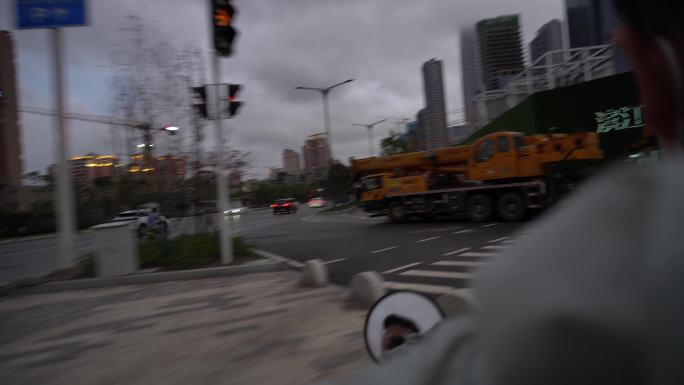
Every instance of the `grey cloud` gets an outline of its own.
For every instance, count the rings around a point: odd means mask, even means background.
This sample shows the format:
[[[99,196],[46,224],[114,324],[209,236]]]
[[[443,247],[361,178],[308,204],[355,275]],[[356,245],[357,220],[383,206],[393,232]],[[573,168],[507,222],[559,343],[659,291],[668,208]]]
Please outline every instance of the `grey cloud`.
[[[413,117],[423,102],[420,68],[422,62],[434,57],[444,59],[448,110],[461,108],[459,31],[482,18],[521,12],[526,41],[530,40],[538,27],[549,19],[562,16],[562,0],[526,0],[513,3],[507,0],[460,1],[452,0],[417,1],[413,0],[233,0],[239,12],[235,22],[241,33],[237,43],[237,56],[222,61],[223,81],[244,83],[244,107],[241,116],[225,125],[236,127],[230,134],[233,146],[253,153],[254,173],[263,173],[263,167],[279,164],[283,148],[299,149],[307,135],[322,131],[322,109],[320,97],[314,93],[292,90],[297,85],[324,86],[352,78],[357,81],[332,92],[331,101],[335,155],[344,161],[350,156],[365,156],[367,152],[366,133],[362,128],[348,126],[354,122],[364,123],[386,116]],[[111,107],[109,84],[112,68],[112,49],[128,45],[126,26],[130,25],[127,15],[135,14],[151,26],[150,31],[159,35],[179,49],[193,47],[200,48],[210,74],[207,0],[151,0],[123,1],[91,0],[93,21],[91,27],[70,29],[66,32],[69,70],[70,108],[79,112],[105,114]],[[46,31],[21,31],[16,33],[21,69],[22,104],[51,103],[51,74],[46,68],[48,62]],[[47,129],[51,131],[51,119],[23,115],[26,169],[52,163],[52,151],[42,151],[33,142],[39,142]],[[110,152],[112,146],[107,127],[72,123],[73,152],[99,151]],[[376,142],[396,126],[388,122],[376,128]],[[212,125],[207,125],[206,148],[212,147],[214,142]]]

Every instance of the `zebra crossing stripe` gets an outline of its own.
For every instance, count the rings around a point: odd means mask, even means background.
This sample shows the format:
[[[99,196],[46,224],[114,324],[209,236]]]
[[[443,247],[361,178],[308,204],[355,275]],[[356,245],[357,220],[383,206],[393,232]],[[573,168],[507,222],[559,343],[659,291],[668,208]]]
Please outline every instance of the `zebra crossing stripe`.
[[[465,248],[458,250],[450,252],[448,252],[442,255],[443,256],[450,256],[452,255],[461,253],[467,251],[471,249],[470,247],[466,248]]]
[[[382,272],[382,274],[390,274],[416,266],[421,264],[423,262],[415,262],[417,263],[412,263],[407,265],[396,268]]]
[[[510,237],[503,237],[501,238],[500,238],[488,241],[490,243],[495,243],[510,239]]]
[[[432,263],[432,265],[437,266],[462,267],[478,267],[482,265],[482,263],[480,262],[466,261],[437,261],[439,262]]]
[[[498,245],[491,245],[487,246],[481,248],[483,249],[488,250],[504,250],[509,248],[508,246]]]
[[[459,293],[463,291],[471,291],[466,289],[456,289],[450,286],[440,285],[420,284],[416,283],[394,282],[389,281],[384,283],[385,288],[388,290],[408,290],[415,291],[427,294],[437,294],[439,295],[444,294]]]
[[[471,274],[458,272],[433,271],[423,270],[411,270],[404,272],[400,273],[399,275],[404,276],[412,276],[421,277],[438,278],[461,279],[469,279],[473,276]]]
[[[499,254],[495,253],[491,253],[473,252],[468,252],[460,255],[460,256],[465,257],[495,257]]]

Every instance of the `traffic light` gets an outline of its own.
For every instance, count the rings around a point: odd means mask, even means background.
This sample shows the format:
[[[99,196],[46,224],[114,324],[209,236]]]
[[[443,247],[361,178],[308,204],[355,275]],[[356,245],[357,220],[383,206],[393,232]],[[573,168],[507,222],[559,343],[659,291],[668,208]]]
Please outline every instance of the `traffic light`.
[[[238,33],[238,32],[232,25],[233,18],[235,13],[235,9],[229,0],[211,0],[212,4],[212,13],[211,18],[213,26],[214,42],[214,46],[217,53],[222,56],[231,56],[233,52],[232,48],[233,42]]]
[[[242,85],[236,84],[228,84],[228,100],[229,104],[228,108],[229,116],[233,116],[237,115],[237,110],[241,107],[242,103],[241,101],[237,100],[237,95],[241,89]]]
[[[193,99],[192,101],[194,109],[200,117],[204,118],[208,118],[207,101],[207,95],[206,90],[204,85],[199,87],[192,87]]]

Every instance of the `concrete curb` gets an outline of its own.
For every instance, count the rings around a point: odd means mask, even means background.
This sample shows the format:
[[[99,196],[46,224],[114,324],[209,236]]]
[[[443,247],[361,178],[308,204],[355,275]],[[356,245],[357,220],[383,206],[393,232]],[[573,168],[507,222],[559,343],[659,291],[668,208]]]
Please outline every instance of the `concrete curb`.
[[[0,288],[0,295],[10,295],[39,294],[63,291],[73,291],[96,288],[153,283],[221,277],[267,272],[281,271],[287,269],[283,262],[264,262],[252,264],[235,266],[210,268],[165,272],[135,274],[118,277],[81,279],[64,281],[54,281],[46,282],[39,279],[35,281],[36,286],[26,287],[32,283],[25,281],[12,284],[8,284]]]
[[[259,256],[279,263],[283,263],[290,268],[298,271],[302,271],[306,265],[304,263],[296,261],[262,250],[257,249],[252,252]]]

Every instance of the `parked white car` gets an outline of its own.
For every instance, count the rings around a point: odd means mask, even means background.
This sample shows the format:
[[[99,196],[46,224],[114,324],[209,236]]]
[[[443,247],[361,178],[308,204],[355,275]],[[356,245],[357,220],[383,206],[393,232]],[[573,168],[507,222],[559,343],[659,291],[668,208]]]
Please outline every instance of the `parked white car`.
[[[139,209],[137,210],[132,210],[121,212],[116,214],[112,222],[135,221],[139,236],[140,235],[144,235],[147,230],[148,226],[148,218],[152,210],[146,209]],[[160,215],[158,217],[159,224],[159,228],[165,232],[168,228],[168,220],[164,216]]]

